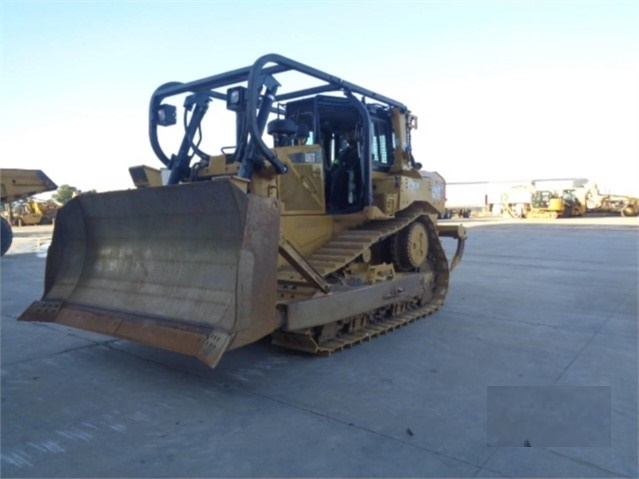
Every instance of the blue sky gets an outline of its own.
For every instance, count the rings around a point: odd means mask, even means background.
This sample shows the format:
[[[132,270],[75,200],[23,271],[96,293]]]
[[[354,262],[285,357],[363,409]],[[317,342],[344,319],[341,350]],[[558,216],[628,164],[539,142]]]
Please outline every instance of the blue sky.
[[[498,179],[588,177],[608,192],[639,195],[639,2],[633,1],[350,1],[285,1],[75,2],[2,0],[0,14],[0,164],[4,167],[42,168],[58,184],[71,184],[83,190],[131,188],[127,167],[139,164],[160,165],[151,152],[147,135],[147,106],[152,91],[165,81],[190,81],[250,64],[265,53],[279,53],[404,102],[419,118],[419,128],[413,136],[415,157],[428,169],[440,172],[449,182]]]

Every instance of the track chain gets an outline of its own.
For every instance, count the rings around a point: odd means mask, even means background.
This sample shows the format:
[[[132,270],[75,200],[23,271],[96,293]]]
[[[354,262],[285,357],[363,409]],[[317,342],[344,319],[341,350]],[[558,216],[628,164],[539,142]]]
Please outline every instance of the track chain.
[[[401,230],[420,217],[424,216],[424,222],[428,229],[429,249],[428,259],[434,273],[433,292],[432,299],[426,304],[419,304],[418,300],[398,302],[394,305],[366,312],[351,318],[343,318],[336,320],[341,329],[353,329],[347,333],[343,333],[324,340],[316,328],[290,332],[280,331],[273,333],[273,344],[314,354],[329,355],[333,352],[348,348],[411,323],[440,309],[444,302],[448,289],[450,272],[447,259],[434,224],[427,216],[424,209],[416,205],[397,215],[395,220],[377,225],[373,221],[358,229],[345,231],[311,257],[310,261],[318,270],[324,276],[338,270],[357,258],[363,250],[378,241]],[[322,264],[322,270],[317,265],[317,255],[325,255],[326,250],[338,250],[337,246],[342,246],[354,237],[359,248],[354,247],[349,255],[342,254],[339,261],[333,261],[331,266]],[[324,325],[322,328],[334,327],[334,325]],[[363,324],[359,325],[364,317]],[[357,325],[360,327],[348,327]]]

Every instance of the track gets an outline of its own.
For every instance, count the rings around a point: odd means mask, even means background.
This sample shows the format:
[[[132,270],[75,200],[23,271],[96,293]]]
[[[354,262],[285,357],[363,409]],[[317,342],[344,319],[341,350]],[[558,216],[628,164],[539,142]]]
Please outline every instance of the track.
[[[293,332],[277,331],[273,334],[273,343],[288,348],[316,354],[326,355],[360,343],[403,326],[435,312],[443,305],[448,289],[450,272],[448,262],[435,226],[421,206],[413,206],[398,214],[394,220],[368,223],[359,228],[341,233],[310,257],[309,261],[322,276],[326,277],[342,269],[362,255],[376,243],[396,234],[417,220],[423,221],[428,233],[428,263],[434,279],[432,283],[432,296],[426,304],[418,300],[403,301],[378,309],[364,312],[355,316],[338,319],[333,323],[318,327]],[[303,278],[291,268],[281,269],[278,275],[280,282],[280,297],[285,298],[290,291],[290,283],[303,283]],[[416,270],[413,274],[423,274]]]

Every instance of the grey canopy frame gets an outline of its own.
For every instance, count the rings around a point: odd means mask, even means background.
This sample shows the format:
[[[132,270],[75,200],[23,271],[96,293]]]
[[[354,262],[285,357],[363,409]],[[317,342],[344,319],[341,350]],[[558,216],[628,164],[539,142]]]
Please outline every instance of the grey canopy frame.
[[[277,54],[268,54],[257,59],[253,65],[187,83],[173,82],[164,84],[157,88],[151,98],[149,110],[149,135],[152,148],[157,157],[170,171],[168,184],[176,184],[190,176],[190,162],[196,154],[206,160],[206,155],[200,151],[194,140],[212,98],[225,101],[228,109],[236,112],[236,135],[237,143],[233,159],[240,163],[239,176],[250,179],[254,171],[262,167],[266,159],[278,174],[287,173],[287,168],[264,142],[262,138],[268,117],[271,112],[283,113],[275,104],[330,92],[342,91],[349,95],[355,94],[398,109],[402,112],[408,112],[407,107],[400,102],[332,75]],[[165,99],[186,93],[184,124],[185,132],[178,152],[169,156],[163,151],[158,138],[158,126],[169,126],[177,123],[176,107],[163,103]],[[277,95],[280,84],[276,79],[277,75],[292,71],[303,74],[320,81],[321,85]]]

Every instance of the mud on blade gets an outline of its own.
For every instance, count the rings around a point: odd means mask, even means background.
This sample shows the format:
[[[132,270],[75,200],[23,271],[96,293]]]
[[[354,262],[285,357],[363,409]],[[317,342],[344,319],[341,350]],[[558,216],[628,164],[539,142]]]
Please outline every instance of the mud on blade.
[[[45,290],[42,301],[36,301],[20,316],[19,320],[55,322],[194,356],[214,368],[223,352],[257,340],[269,334],[279,326],[276,314],[279,211],[277,201],[244,193],[228,179],[194,184],[96,194],[84,194],[73,199],[59,211],[46,263]]]

